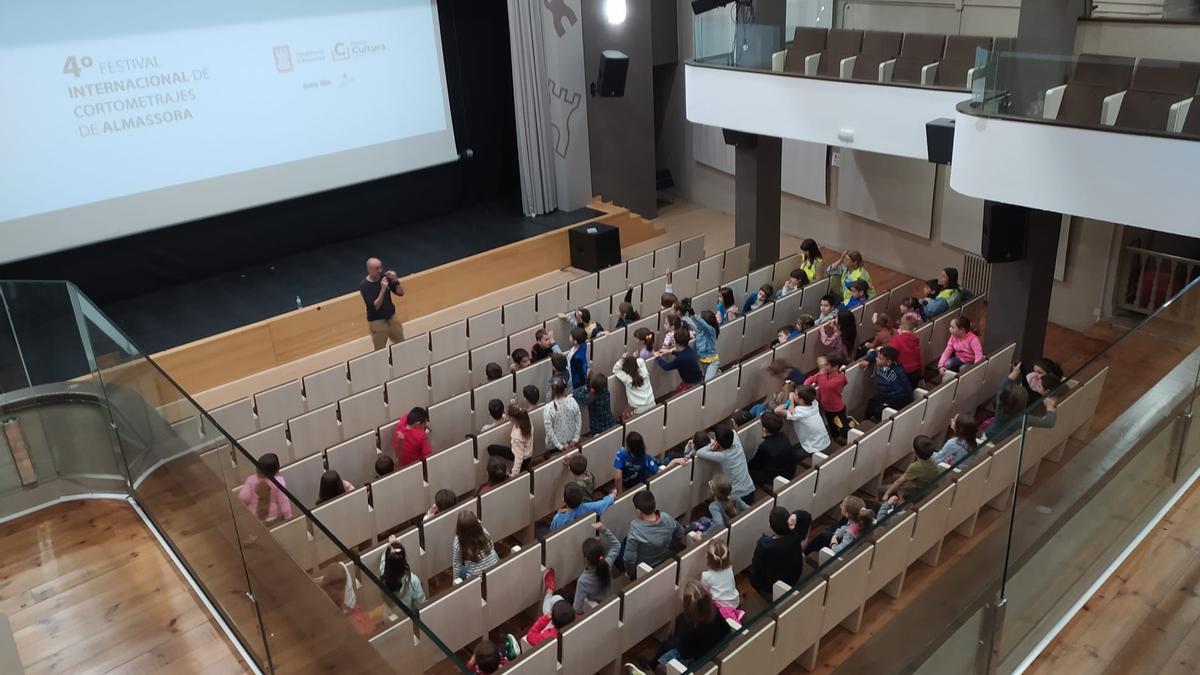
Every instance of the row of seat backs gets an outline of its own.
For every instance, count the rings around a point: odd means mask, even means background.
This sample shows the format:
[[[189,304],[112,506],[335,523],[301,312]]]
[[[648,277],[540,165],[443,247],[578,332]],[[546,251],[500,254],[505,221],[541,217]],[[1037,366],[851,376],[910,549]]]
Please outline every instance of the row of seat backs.
[[[1095,124],[1100,121],[1105,99],[1119,92],[1125,92],[1115,119],[1115,126],[1153,130],[1166,130],[1170,108],[1174,104],[1194,97],[1200,84],[1200,63],[1172,60],[1141,58],[1085,53],[1079,55],[1075,62],[1057,111],[1056,119],[1077,124]],[[1200,126],[1194,115],[1187,120],[1194,125]]]
[[[391,434],[399,415],[416,405],[428,408],[434,427],[431,440],[435,447],[444,449],[487,421],[487,402],[494,397],[506,402],[531,383],[543,391],[551,373],[549,360],[544,360],[525,369],[470,389],[468,363],[460,356],[430,367],[430,374],[441,365],[458,365],[458,388],[447,391],[425,377],[425,370],[405,375],[242,437],[242,446],[255,457],[264,452],[275,452],[284,465],[300,461],[317,451],[333,450],[333,445],[359,443],[359,435],[378,426],[380,447],[390,447]],[[595,366],[606,372],[623,351],[636,349],[635,328],[640,324],[658,330],[659,314],[655,313],[640,321],[592,341],[589,353]],[[797,263],[799,254],[790,255],[776,263],[727,283],[744,294],[748,281],[781,283]],[[767,343],[777,330],[769,313],[757,315],[752,340],[756,350]],[[729,348],[727,360],[742,357],[741,324],[737,324],[719,343]],[[674,377],[660,372],[652,360],[649,365],[656,393],[661,396],[674,387]],[[808,311],[815,311],[821,293],[825,292],[828,280],[818,280],[807,289]],[[715,309],[716,288],[696,296],[696,309]],[[623,387],[610,375],[614,410],[625,406]],[[543,438],[539,408],[532,411],[537,432],[535,441],[540,444]],[[227,417],[217,416],[225,429],[252,428],[252,424],[230,425]],[[233,409],[248,421],[254,414],[245,404]],[[293,407],[301,405],[299,388],[292,387]],[[250,475],[253,467],[238,467],[239,474]],[[528,342],[532,342],[533,330],[527,331]],[[663,336],[660,330],[656,338],[660,346]],[[764,316],[769,323],[759,325]],[[683,281],[676,276],[677,288]]]
[[[309,507],[315,497],[315,480],[326,464],[356,485],[374,478],[374,462],[379,452],[390,452],[396,417],[412,405],[428,405],[434,428],[435,455],[456,448],[461,439],[488,421],[487,402],[493,398],[505,401],[519,393],[508,380],[485,384],[475,390],[432,404],[425,382],[417,382],[417,391],[405,384],[407,377],[387,384],[387,401],[381,386],[342,401],[341,422],[333,404],[290,421],[287,434],[282,424],[250,435],[241,442],[246,451],[256,457],[267,451],[279,455],[292,491]],[[769,344],[779,328],[791,325],[798,313],[814,311],[821,296],[827,291],[829,279],[821,279],[802,290],[726,325],[718,342],[727,369],[720,379],[730,376],[731,364]],[[805,371],[813,370],[817,358],[827,352],[817,328],[765,355],[770,360],[772,353]],[[978,319],[976,307],[982,307],[982,296],[919,329],[926,362],[934,360],[946,343],[949,322],[962,311]],[[900,303],[920,281],[914,280],[875,296],[866,306],[854,309],[864,335],[871,313],[896,314]],[[628,337],[616,334],[593,341],[594,368],[604,369],[635,342],[631,326]],[[676,386],[678,378],[652,360],[647,363],[655,395],[662,398]],[[542,405],[531,410],[536,455],[546,451]],[[478,446],[485,449],[490,443],[507,444],[510,424],[506,423],[479,436]],[[625,389],[611,373],[608,380],[614,412],[626,409]],[[254,472],[253,464],[235,456],[233,473],[242,479]],[[739,406],[770,393],[758,384],[754,391],[738,393]],[[794,261],[792,255],[773,266],[776,273],[784,275]],[[550,375],[544,361],[526,370],[540,373],[539,385]],[[761,278],[773,272],[769,266],[753,273]],[[757,368],[770,363],[757,356],[752,362]],[[588,428],[588,408],[582,408],[583,427]],[[613,346],[600,348],[610,337],[618,340]],[[857,404],[865,404],[865,397],[854,397]]]
[[[939,66],[934,85],[964,87],[968,70],[975,66],[978,49],[991,50],[995,43],[992,37],[961,35],[946,35],[806,27],[797,27],[785,58],[784,71],[804,73],[804,60],[808,55],[821,54],[817,74],[829,77],[839,77],[841,60],[857,55],[852,78],[876,80],[878,65],[886,60],[896,59],[893,81],[920,83],[922,66],[937,62]],[[1005,38],[1003,44],[996,47],[1008,45],[1009,41]]]
[[[391,379],[450,360],[505,336],[522,333],[537,320],[532,307],[536,296],[530,296],[531,311],[512,326],[507,326],[501,307],[442,328],[410,338],[386,351],[376,351],[271,388],[213,410],[212,417],[227,432],[237,439],[379,385]],[[689,266],[703,258],[703,236],[687,239],[636,259],[646,261],[637,264],[636,286],[684,262]],[[594,274],[564,286],[577,293],[571,300],[580,303],[596,301],[598,275]],[[744,245],[716,254],[723,259],[727,254],[746,259],[742,265],[734,265],[743,275],[748,264],[748,246]],[[610,284],[622,295],[630,282],[623,272],[617,284]],[[603,270],[602,275],[621,271],[633,261]],[[581,283],[589,278],[593,281],[590,295]],[[484,323],[489,323],[484,337]],[[610,295],[605,288],[604,300]],[[482,373],[484,363],[477,370]],[[520,301],[505,306],[516,306]]]
[[[367,509],[367,492],[364,488],[318,508],[319,512],[333,514],[338,521],[353,520],[353,524],[329,521],[328,526],[341,538],[356,543],[377,532],[382,533],[420,514],[437,489],[448,488],[460,495],[472,492],[484,479],[488,443],[507,439],[507,425],[438,452],[420,465],[410,466],[370,484],[373,523],[352,514]],[[743,407],[765,394],[761,372],[777,356],[810,370],[816,357],[798,358],[796,352],[807,340],[797,339],[736,366],[703,386],[676,397],[612,431],[585,443],[582,451],[602,477],[623,443],[624,433],[638,430],[652,448],[663,449],[682,443],[698,428],[708,428],[726,418],[734,408]],[[548,515],[558,503],[558,494],[568,477],[558,461],[538,466],[532,473],[533,483],[525,482],[524,495],[532,494],[532,514],[535,519]],[[313,505],[317,480],[323,468],[320,454],[283,469],[290,490],[309,507]],[[329,465],[357,482],[361,479],[351,468],[358,467],[369,482],[376,453],[375,438],[368,438],[360,449],[335,462],[334,449],[329,451]],[[932,426],[944,428],[950,416],[949,401],[970,397],[966,410],[975,408],[980,378],[972,378],[971,394],[955,393],[959,386],[938,388],[934,398],[947,404],[936,406],[940,421]],[[664,500],[664,510],[680,516],[707,498],[709,472],[695,479],[690,501]],[[865,371],[860,363],[847,373],[852,381],[845,394],[848,404],[859,407],[867,397]],[[755,449],[762,432],[757,421],[739,430],[746,448]],[[499,536],[507,536],[520,526],[485,520]],[[613,522],[610,527],[623,534],[623,522]],[[1011,347],[1006,354],[1001,374],[1006,374]],[[920,424],[924,417],[923,403],[916,421]],[[987,368],[982,364],[976,369],[981,376]],[[813,340],[814,349],[820,350],[820,340]],[[337,553],[332,547],[323,547],[330,554]],[[902,419],[914,419],[908,410]],[[506,492],[514,486],[507,484],[501,489]],[[828,481],[820,487],[828,493]],[[483,514],[492,510],[480,507]]]
[[[731,672],[776,672],[785,668],[840,623],[859,612],[870,597],[889,586],[892,595],[898,594],[907,568],[919,559],[936,565],[941,540],[954,529],[971,520],[987,501],[1005,493],[1017,475],[1020,438],[1014,438],[983,450],[970,470],[951,474],[945,484],[910,513],[891,518],[858,547],[811,579],[757,628],[722,652],[717,661]],[[679,589],[704,569],[704,543],[716,537],[731,547],[735,572],[748,567],[755,540],[766,527],[766,517],[775,505],[796,509],[794,487],[820,487],[823,482],[805,474],[788,483],[777,498],[765,500],[695,546],[646,574],[562,633],[562,662],[590,673],[641,641],[656,628],[667,625],[679,610]],[[432,599],[422,613],[422,620],[453,649],[459,649],[537,603],[541,596],[540,573],[548,565],[556,568],[560,582],[574,580],[583,569],[576,552],[581,541],[591,536],[592,518],[586,518],[547,538],[540,548],[517,552],[484,575],[482,585],[462,585]],[[390,627],[371,640],[378,648],[408,652],[416,644],[409,624],[397,631]],[[548,656],[514,663],[524,672],[556,672],[554,659]],[[383,546],[363,556],[364,564],[374,570]],[[1084,410],[1067,424],[1082,425],[1091,415]],[[893,443],[909,445],[912,438],[892,438]],[[1076,391],[1066,400],[1091,399]],[[586,650],[576,641],[589,634]],[[1103,385],[1090,380],[1082,389]]]

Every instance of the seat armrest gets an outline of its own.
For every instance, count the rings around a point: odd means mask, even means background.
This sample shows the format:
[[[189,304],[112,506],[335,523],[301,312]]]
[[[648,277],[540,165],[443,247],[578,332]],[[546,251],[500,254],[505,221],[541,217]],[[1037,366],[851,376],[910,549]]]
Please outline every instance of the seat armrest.
[[[890,59],[879,64],[878,69],[878,82],[891,82],[893,78],[894,70],[897,60],[898,59]]]
[[[1190,97],[1171,105],[1168,115],[1167,130],[1173,133],[1180,133],[1188,116],[1190,108],[1194,99]]]
[[[1056,119],[1058,114],[1065,91],[1067,85],[1063,84],[1046,91],[1043,113],[1044,119]]]
[[[857,58],[857,56],[852,56],[843,59],[840,61],[839,70],[839,77],[842,79],[850,79],[852,75]]]
[[[922,86],[931,86],[935,83],[938,64],[939,63],[936,62],[923,66],[921,70],[921,77],[920,82]]]
[[[816,467],[828,460],[829,456],[827,454],[819,452],[815,452],[810,455],[811,460],[814,467]]]
[[[857,428],[852,428],[848,430],[847,438],[850,443],[854,442],[866,435],[863,431]]]
[[[807,55],[804,61],[804,74],[811,76],[817,74],[821,56],[820,52],[815,54]]]
[[[881,421],[886,421],[897,415],[899,413],[896,409],[889,407],[885,407],[882,413]]]
[[[1105,97],[1102,101],[1101,113],[1100,120],[1102,125],[1111,126],[1115,125],[1122,104],[1127,91],[1122,91]]]
[[[835,557],[836,555],[832,548],[828,547],[823,547],[819,552],[818,557],[819,563],[822,564]]]
[[[690,671],[687,666],[677,659],[672,659],[665,667],[666,672],[670,675],[682,675]]]
[[[787,486],[791,482],[779,476],[775,476],[773,480],[772,486],[774,491],[776,493]]]
[[[914,401],[918,401],[928,397],[929,392],[926,389],[918,387],[919,388],[914,389]]]
[[[787,53],[786,49],[781,51],[778,51],[772,54],[771,67],[772,71],[779,72],[783,72]]]
[[[966,89],[971,90],[973,87],[976,76],[979,69],[976,67],[972,67],[967,69],[966,81],[965,83]]]
[[[776,601],[789,591],[791,590],[791,586],[781,581],[776,581],[772,587],[772,599]]]

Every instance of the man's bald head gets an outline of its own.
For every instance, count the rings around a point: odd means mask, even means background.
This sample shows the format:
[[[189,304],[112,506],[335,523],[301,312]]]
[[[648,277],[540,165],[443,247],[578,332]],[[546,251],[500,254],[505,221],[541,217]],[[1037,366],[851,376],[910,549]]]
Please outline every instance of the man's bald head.
[[[377,277],[382,271],[382,262],[380,259],[372,257],[367,260],[366,265],[367,275],[373,278]]]

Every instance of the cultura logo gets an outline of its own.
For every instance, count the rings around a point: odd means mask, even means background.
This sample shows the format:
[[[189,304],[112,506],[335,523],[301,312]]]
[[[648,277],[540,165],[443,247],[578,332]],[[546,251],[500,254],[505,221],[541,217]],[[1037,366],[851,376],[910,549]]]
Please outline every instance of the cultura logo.
[[[337,42],[332,49],[332,60],[344,60],[350,58],[349,50],[347,48],[344,42]]]

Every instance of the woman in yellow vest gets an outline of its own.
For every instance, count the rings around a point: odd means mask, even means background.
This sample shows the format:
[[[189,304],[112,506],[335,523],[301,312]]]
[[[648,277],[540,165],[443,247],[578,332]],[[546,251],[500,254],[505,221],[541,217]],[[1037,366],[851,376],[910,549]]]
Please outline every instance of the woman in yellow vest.
[[[836,266],[831,266],[825,271],[831,275],[837,274],[841,276],[841,283],[843,290],[843,303],[848,302],[851,296],[850,286],[853,281],[862,280],[867,283],[869,290],[866,297],[869,298],[875,295],[869,272],[865,267],[861,253],[853,249],[845,252]]]
[[[819,247],[814,239],[808,238],[803,240],[800,246],[801,261],[798,268],[805,272],[810,283],[819,280],[824,272],[822,255]]]

